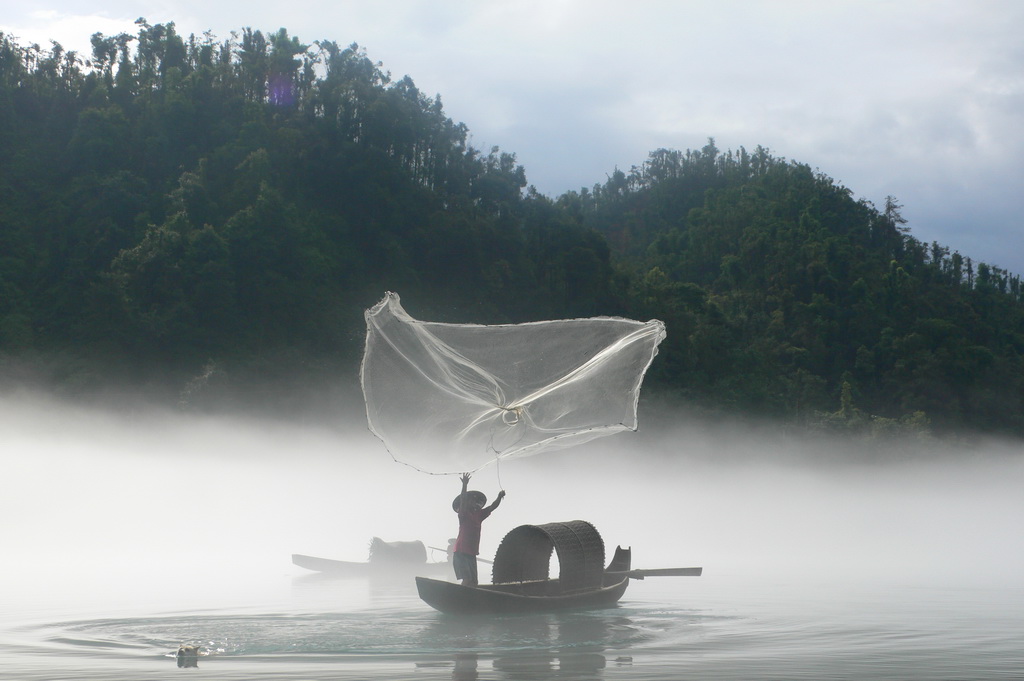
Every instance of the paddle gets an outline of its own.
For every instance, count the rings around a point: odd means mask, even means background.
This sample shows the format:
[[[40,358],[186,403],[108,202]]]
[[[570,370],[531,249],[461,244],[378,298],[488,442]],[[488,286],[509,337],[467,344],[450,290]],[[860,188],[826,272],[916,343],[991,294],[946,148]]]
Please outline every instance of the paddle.
[[[701,576],[702,572],[702,567],[690,567],[686,568],[672,568],[650,569],[636,569],[625,572],[629,578],[642,580],[646,577],[667,576]]]
[[[477,560],[489,564],[493,564],[493,561],[482,558],[481,559],[478,555]],[[438,551],[445,551],[447,550],[437,547],[428,546],[427,548]]]

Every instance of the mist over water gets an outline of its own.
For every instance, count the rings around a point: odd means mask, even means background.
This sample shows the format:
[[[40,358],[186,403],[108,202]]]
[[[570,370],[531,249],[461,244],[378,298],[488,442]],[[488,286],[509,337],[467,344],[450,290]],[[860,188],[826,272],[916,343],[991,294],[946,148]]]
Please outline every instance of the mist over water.
[[[333,425],[242,418],[212,417],[151,409],[115,410],[24,393],[0,396],[0,448],[5,466],[0,481],[0,540],[7,556],[1,593],[9,621],[32,622],[172,612],[190,616],[223,608],[260,615],[329,602],[337,612],[388,608],[388,589],[349,582],[320,585],[289,561],[292,553],[365,561],[369,539],[419,540],[443,548],[458,526],[449,504],[459,489],[458,477],[428,475],[397,463],[366,429],[362,414],[340,415]],[[659,584],[636,582],[626,596],[641,600],[675,593],[682,604],[727,584],[757,602],[760,584],[788,585],[806,595],[836,582],[848,591],[881,583],[907,589],[985,589],[1019,603],[1024,589],[1024,552],[1018,534],[1024,518],[1024,463],[1019,444],[990,442],[982,448],[911,457],[867,454],[851,444],[765,435],[755,428],[687,421],[681,416],[675,425],[613,436],[576,448],[506,462],[477,472],[471,485],[492,498],[503,487],[508,495],[484,526],[481,557],[492,556],[503,535],[520,524],[583,519],[597,526],[610,552],[616,544],[632,547],[634,568],[704,566],[704,578]],[[416,601],[412,621],[432,625],[435,613]],[[829,607],[827,595],[815,607]]]
[[[1024,567],[1024,553],[1016,537],[1024,517],[1024,458],[1016,445],[989,443],[986,450],[945,452],[933,459],[890,460],[857,452],[856,446],[819,440],[772,439],[757,433],[684,422],[671,431],[620,434],[580,447],[506,462],[477,472],[472,483],[493,499],[500,487],[509,495],[485,526],[483,555],[491,554],[506,531],[520,524],[582,519],[593,522],[609,544],[632,545],[637,562],[702,564],[710,570],[795,570],[803,574],[851,570],[868,576],[1017,578]],[[0,443],[7,469],[2,481],[3,545],[42,559],[58,561],[71,555],[85,563],[168,561],[209,565],[211,558],[243,566],[258,558],[287,563],[293,551],[363,561],[370,538],[417,539],[442,548],[458,526],[449,504],[460,488],[456,475],[428,475],[395,462],[354,413],[329,426],[233,418],[216,418],[157,411],[122,413],[25,395],[0,398]]]

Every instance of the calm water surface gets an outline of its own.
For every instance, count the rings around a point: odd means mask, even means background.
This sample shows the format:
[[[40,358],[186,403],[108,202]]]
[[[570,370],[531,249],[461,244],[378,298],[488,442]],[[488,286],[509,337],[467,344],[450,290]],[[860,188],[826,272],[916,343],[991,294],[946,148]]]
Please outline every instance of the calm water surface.
[[[147,598],[117,593],[113,574],[78,582],[72,590],[55,583],[28,583],[5,612],[0,639],[3,678],[23,680],[185,678],[234,679],[861,679],[1016,679],[1024,676],[1024,591],[1020,586],[994,585],[954,586],[821,581],[782,575],[707,574],[699,578],[651,579],[632,583],[619,607],[596,611],[494,618],[445,616],[420,603],[410,582],[323,579],[286,565],[274,570],[254,569],[247,575],[185,573],[175,585],[173,574],[162,575]],[[180,643],[198,644],[204,650],[197,669],[178,669],[173,655]]]

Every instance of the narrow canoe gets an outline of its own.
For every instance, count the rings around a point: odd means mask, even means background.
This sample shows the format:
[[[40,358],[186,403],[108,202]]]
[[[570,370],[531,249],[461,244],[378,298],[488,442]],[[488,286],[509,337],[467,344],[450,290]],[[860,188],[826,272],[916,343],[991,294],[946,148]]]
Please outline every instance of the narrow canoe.
[[[357,578],[365,577],[370,578],[406,578],[417,575],[442,577],[454,575],[448,562],[364,562],[344,561],[299,554],[292,554],[292,561],[296,566],[331,576]]]

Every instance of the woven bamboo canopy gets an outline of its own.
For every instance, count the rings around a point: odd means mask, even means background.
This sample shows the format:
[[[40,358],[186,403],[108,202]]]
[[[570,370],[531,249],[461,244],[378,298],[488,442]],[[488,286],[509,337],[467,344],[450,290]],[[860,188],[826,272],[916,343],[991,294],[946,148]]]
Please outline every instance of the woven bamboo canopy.
[[[494,584],[549,579],[551,553],[556,553],[559,563],[559,580],[563,591],[601,586],[605,567],[605,549],[603,540],[592,524],[580,520],[536,525],[522,525],[511,530],[503,539],[496,552],[492,573],[492,580]]]

